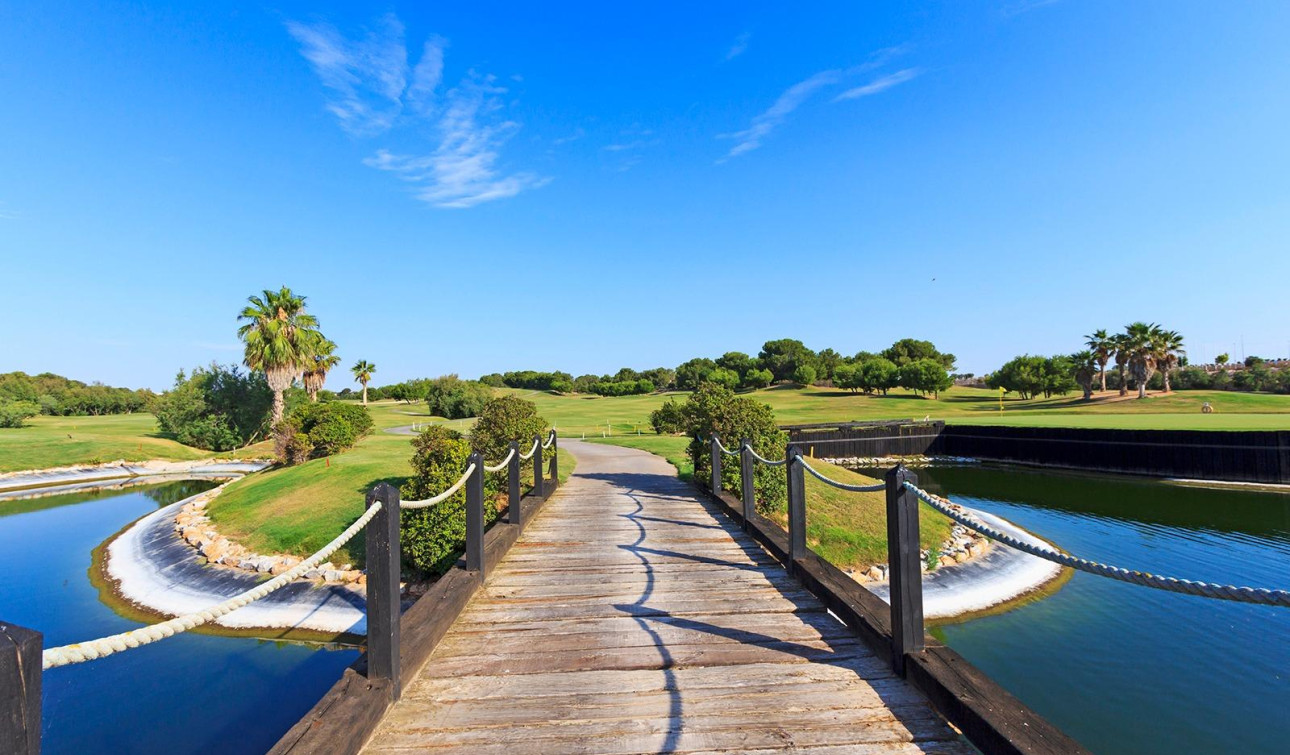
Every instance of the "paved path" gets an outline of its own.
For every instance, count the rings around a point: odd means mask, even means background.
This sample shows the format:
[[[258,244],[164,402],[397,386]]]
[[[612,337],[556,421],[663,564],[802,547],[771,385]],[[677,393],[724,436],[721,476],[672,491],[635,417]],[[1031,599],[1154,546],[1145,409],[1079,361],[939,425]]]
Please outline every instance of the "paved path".
[[[371,753],[454,751],[475,755],[549,753],[772,752],[853,753],[971,752],[911,687],[898,678],[759,547],[677,480],[666,462],[644,452],[604,445],[561,441],[579,459],[575,474],[535,519],[383,721],[364,751]]]

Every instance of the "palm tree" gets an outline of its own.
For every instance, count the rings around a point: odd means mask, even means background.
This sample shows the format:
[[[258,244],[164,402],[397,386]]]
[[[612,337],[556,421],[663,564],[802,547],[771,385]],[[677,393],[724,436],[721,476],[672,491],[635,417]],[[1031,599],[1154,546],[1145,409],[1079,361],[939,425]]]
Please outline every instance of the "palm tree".
[[[1117,334],[1111,337],[1115,351],[1114,358],[1119,378],[1119,396],[1125,396],[1128,392],[1127,368],[1130,358],[1130,351],[1127,336],[1123,334]]]
[[[1146,397],[1147,384],[1158,368],[1156,344],[1160,337],[1161,329],[1154,323],[1135,322],[1126,326],[1124,335],[1126,340],[1125,346],[1128,352],[1128,368],[1136,384],[1139,400]]]
[[[1153,336],[1152,344],[1156,362],[1162,374],[1164,390],[1167,393],[1171,391],[1170,378],[1171,371],[1177,368],[1185,352],[1183,338],[1178,332],[1158,329]]]
[[[1086,336],[1086,345],[1090,351],[1097,366],[1100,377],[1102,393],[1107,390],[1106,381],[1106,367],[1116,349],[1115,339],[1104,329],[1099,329],[1090,335]]]
[[[376,370],[376,366],[364,360],[360,360],[351,367],[351,369],[356,381],[360,383],[363,389],[362,400],[365,407],[368,403],[367,392],[367,386],[373,374]]]
[[[1089,350],[1084,350],[1071,355],[1070,359],[1074,368],[1073,377],[1083,391],[1084,400],[1091,400],[1093,391],[1093,383],[1099,371],[1098,367],[1099,363],[1097,352]],[[1103,374],[1104,380],[1104,366],[1105,362],[1101,362]]]
[[[324,385],[327,373],[341,362],[341,358],[334,354],[336,344],[329,340],[323,339],[319,344],[313,358],[313,368],[303,373],[302,380],[311,402],[317,402],[318,394]]]
[[[245,344],[244,362],[250,369],[264,371],[270,388],[273,392],[273,425],[280,423],[284,410],[284,393],[313,361],[318,345],[324,340],[319,332],[317,319],[305,311],[305,297],[296,295],[285,286],[276,292],[264,289],[262,296],[248,296],[249,306],[245,307],[237,319],[246,321],[238,330],[238,334]]]

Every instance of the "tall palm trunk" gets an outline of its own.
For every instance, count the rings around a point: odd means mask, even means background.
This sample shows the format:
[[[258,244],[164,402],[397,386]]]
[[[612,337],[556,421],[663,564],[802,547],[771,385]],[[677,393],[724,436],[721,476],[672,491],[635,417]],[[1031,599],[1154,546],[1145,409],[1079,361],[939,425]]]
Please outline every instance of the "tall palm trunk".
[[[1101,386],[1101,392],[1105,393],[1107,391],[1106,362],[1100,362],[1099,365],[1100,380]]]
[[[1126,365],[1118,363],[1117,368],[1120,380],[1119,391],[1119,396],[1124,396],[1128,394],[1128,385],[1127,380]]]
[[[272,416],[272,423],[275,427],[282,421],[285,408],[284,391],[291,386],[295,379],[297,373],[293,370],[288,368],[275,368],[266,371],[266,379],[273,393]]]

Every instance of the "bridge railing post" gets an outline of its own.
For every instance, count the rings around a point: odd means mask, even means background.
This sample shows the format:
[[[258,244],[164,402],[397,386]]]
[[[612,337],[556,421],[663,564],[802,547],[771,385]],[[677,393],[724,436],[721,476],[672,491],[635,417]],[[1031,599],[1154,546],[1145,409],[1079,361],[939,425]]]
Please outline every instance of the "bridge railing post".
[[[786,473],[788,480],[788,511],[789,557],[791,569],[796,571],[796,561],[806,555],[806,507],[804,471],[801,466],[801,451],[797,447],[789,445],[787,453]]]
[[[393,700],[398,700],[401,693],[399,658],[400,638],[400,565],[401,557],[400,534],[400,498],[398,489],[387,483],[380,483],[367,494],[366,504],[368,508],[379,503],[382,508],[365,527],[367,580],[366,585],[368,678],[389,680]]]
[[[552,432],[551,438],[550,457],[551,455],[550,466],[551,479],[558,485],[559,483],[559,468],[558,445],[558,433]]]
[[[917,496],[905,487],[905,482],[917,485],[917,477],[899,463],[886,474],[886,504],[893,670],[899,675],[905,675],[905,654],[919,652],[924,648],[924,626],[918,500]]]
[[[534,439],[537,443],[533,456],[534,468],[534,482],[533,493],[540,498],[545,495],[543,452],[540,436],[534,436]]]
[[[722,459],[720,441],[715,432],[710,439],[710,464],[711,468],[710,481],[710,489],[714,496],[720,494],[722,487],[721,479],[722,477]]]
[[[41,744],[41,702],[43,638],[40,632],[0,621],[0,752],[22,755],[39,755]]]
[[[508,487],[508,520],[510,524],[522,525],[521,463],[519,445],[518,440],[510,443],[510,460],[507,467]]]
[[[743,519],[742,527],[747,532],[750,527],[750,522],[755,512],[755,495],[754,460],[752,456],[751,439],[745,438],[741,442],[740,453],[741,495]]]
[[[484,458],[482,452],[473,452],[466,463],[475,467],[465,482],[466,539],[466,569],[480,572],[481,580],[485,577],[484,534],[485,529],[483,480],[484,472]]]

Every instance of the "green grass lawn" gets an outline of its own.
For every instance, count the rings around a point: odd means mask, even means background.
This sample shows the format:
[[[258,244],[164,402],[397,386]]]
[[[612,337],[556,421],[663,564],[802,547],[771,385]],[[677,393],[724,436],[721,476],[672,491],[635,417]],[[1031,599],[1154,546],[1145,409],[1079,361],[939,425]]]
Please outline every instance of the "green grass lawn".
[[[1148,429],[1201,429],[1224,430],[1290,429],[1290,396],[1216,391],[1190,391],[1151,395],[1143,400],[1108,395],[1086,403],[1077,396],[1032,399],[1006,398],[1001,413],[997,392],[984,389],[954,388],[933,399],[895,390],[888,396],[863,396],[836,389],[777,387],[743,394],[771,405],[780,424],[889,419],[940,419],[948,422],[1034,426]],[[624,397],[603,397],[516,391],[537,404],[541,413],[556,424],[564,436],[597,438],[610,433],[614,437],[652,434],[647,415],[671,396],[683,401],[685,393]],[[1201,404],[1211,402],[1215,414],[1201,414]]]
[[[423,406],[384,402],[369,405],[378,429],[347,452],[325,459],[316,459],[301,465],[265,471],[236,481],[211,503],[208,511],[221,533],[259,553],[283,553],[304,556],[315,552],[357,519],[364,509],[366,491],[383,480],[398,486],[411,474],[412,436],[388,434],[381,429],[431,420]],[[361,535],[331,558],[334,563],[363,564],[363,543]],[[560,449],[560,479],[566,481],[576,462],[570,453]],[[405,414],[420,411],[420,415]]]
[[[214,457],[227,458],[233,456],[262,456],[269,452],[268,444],[258,444],[236,454],[211,452],[189,447],[159,435],[154,415],[145,413],[90,417],[32,417],[22,428],[0,428],[0,472],[4,472],[113,461],[119,459],[134,461],[157,459],[182,461]]]
[[[839,490],[816,479],[807,473],[805,482],[807,502],[807,545],[822,557],[841,568],[865,569],[870,565],[887,562],[885,492],[857,493]],[[689,440],[683,436],[655,436],[588,439],[593,442],[624,446],[648,451],[664,458],[674,466],[683,479],[693,478],[693,467],[686,450]],[[950,520],[920,502],[920,540],[923,548],[938,547],[948,538],[952,524]],[[881,481],[816,459],[807,461],[822,474],[840,482],[857,485],[869,485]],[[787,527],[786,513],[776,513],[768,517],[782,527]]]

